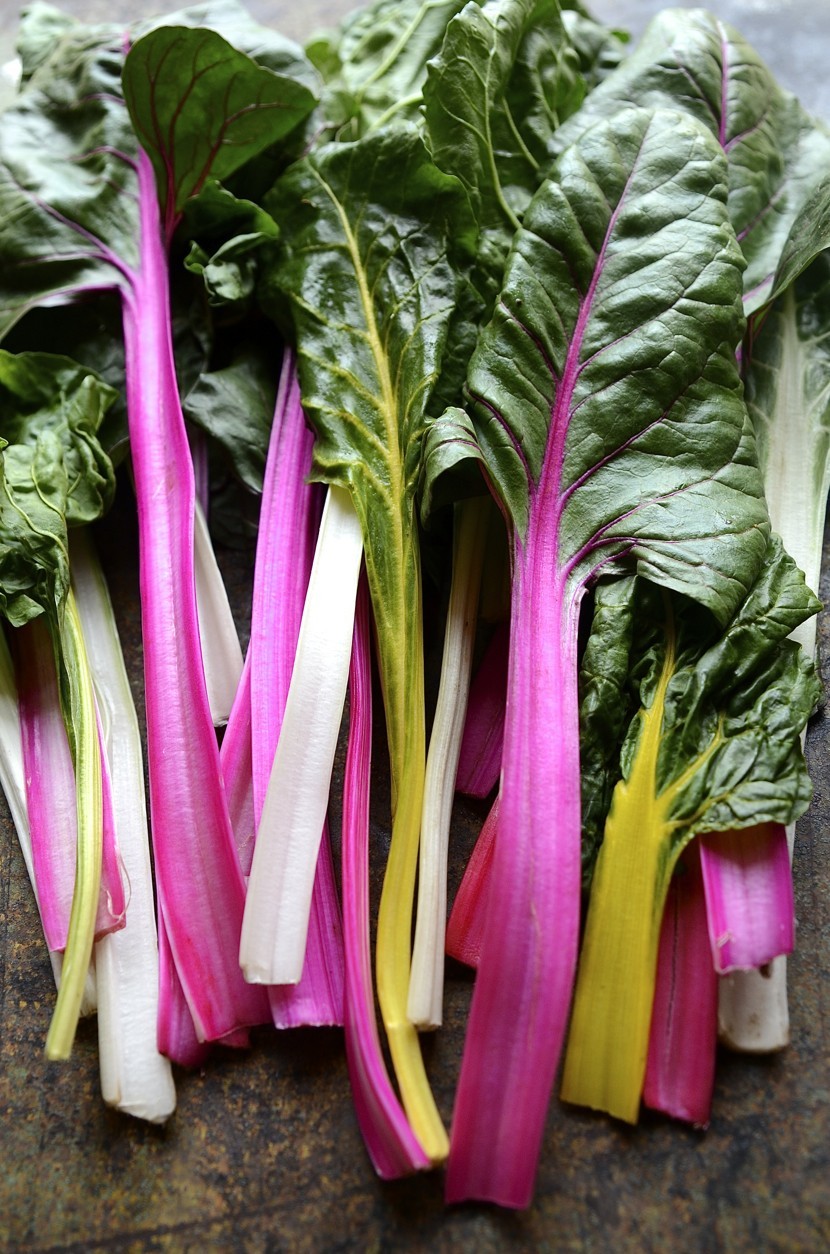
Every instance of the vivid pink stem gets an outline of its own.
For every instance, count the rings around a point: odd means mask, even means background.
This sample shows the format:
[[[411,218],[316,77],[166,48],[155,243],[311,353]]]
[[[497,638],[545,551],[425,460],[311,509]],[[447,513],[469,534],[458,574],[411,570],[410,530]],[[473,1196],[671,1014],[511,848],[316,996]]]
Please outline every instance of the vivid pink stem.
[[[479,834],[454,901],[448,922],[446,937],[446,953],[451,957],[472,967],[478,967],[484,938],[487,910],[492,877],[492,867],[499,816],[499,797],[497,796]]]
[[[267,459],[256,556],[250,645],[253,797],[255,821],[259,825],[286,704],[320,521],[320,488],[307,482],[312,467],[313,437],[304,419],[293,353],[286,348]],[[321,842],[311,906],[305,964],[300,984],[270,989],[272,1017],[277,1027],[343,1023],[343,948],[342,927],[327,827]]]
[[[241,870],[245,876],[249,875],[252,861],[256,827],[254,813],[252,761],[250,648],[246,655],[242,676],[221,744],[220,760],[227,802]]]
[[[350,675],[349,736],[344,783],[342,849],[345,961],[345,1043],[357,1117],[370,1158],[378,1175],[388,1180],[430,1167],[430,1162],[412,1131],[391,1084],[383,1058],[375,1017],[369,925],[369,808],[372,728],[371,629],[368,589],[364,577],[359,587]]]
[[[157,1036],[158,1051],[173,1062],[188,1069],[195,1069],[203,1066],[211,1051],[211,1046],[198,1040],[192,1016],[187,1004],[170,947],[163,913],[158,911],[159,976],[159,1006]]]
[[[785,827],[777,823],[765,823],[746,829],[702,836],[700,854],[712,956],[715,970],[720,973],[761,967],[779,955],[792,953],[795,941],[795,919],[791,868]]]
[[[238,863],[221,776],[218,750],[206,694],[196,609],[193,560],[194,475],[176,383],[172,349],[167,266],[150,159],[141,151],[138,160],[141,266],[123,300],[128,412],[138,511],[151,819],[158,897],[167,924],[167,939],[199,1040],[217,1040],[243,1026],[268,1021],[267,1000],[261,988],[245,984],[237,961],[246,887]]]
[[[486,649],[480,665],[471,685],[456,781],[456,790],[467,795],[482,798],[489,796],[498,783],[501,769],[509,648],[509,624],[504,623],[497,628]]]
[[[710,1117],[716,1061],[718,981],[711,962],[698,842],[694,840],[681,856],[670,884],[661,930],[656,981],[643,1100],[648,1107],[697,1126],[706,1127]]]
[[[75,775],[70,747],[61,710],[53,648],[46,622],[40,617],[11,633],[17,680],[21,734],[34,871],[44,931],[49,949],[62,952],[66,947],[75,881],[77,834],[77,807]],[[103,815],[103,838],[101,887],[95,929],[95,940],[124,926],[126,905],[113,819],[111,785],[105,757],[102,753]]]
[[[513,585],[513,610],[498,838],[493,857],[491,892],[454,1113],[446,1186],[447,1200],[481,1199],[517,1209],[530,1205],[549,1099],[565,1033],[576,965],[580,893],[580,793],[576,639],[579,602],[556,574],[556,530],[547,523],[544,510],[532,513],[525,548],[517,543]]]

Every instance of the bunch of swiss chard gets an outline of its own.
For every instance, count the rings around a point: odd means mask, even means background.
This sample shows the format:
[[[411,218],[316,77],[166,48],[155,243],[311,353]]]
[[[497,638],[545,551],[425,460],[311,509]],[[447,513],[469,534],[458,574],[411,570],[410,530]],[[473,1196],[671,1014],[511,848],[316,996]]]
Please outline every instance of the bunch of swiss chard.
[[[47,1050],[68,1053],[94,947],[104,1095],[124,1110],[163,1120],[175,1102],[166,1060],[200,1066],[213,1042],[243,1047],[253,1025],[343,1024],[358,1121],[377,1172],[390,1178],[447,1161],[447,1197],[529,1205],[552,1086],[564,1050],[563,1098],[634,1121],[641,1102],[699,1125],[709,1121],[717,1031],[742,1048],[780,1048],[787,1036],[781,965],[794,937],[787,829],[810,802],[800,740],[820,693],[811,658],[821,533],[830,473],[827,427],[830,134],[801,110],[737,33],[702,11],[663,13],[629,56],[624,38],[556,0],[378,1],[301,50],[225,3],[188,10],[133,31],[81,25],[44,6],[33,9],[21,30],[21,94],[0,120],[0,422],[0,606],[13,629],[0,638],[3,784],[33,866],[31,871],[62,988]],[[141,777],[134,722],[106,597],[87,544],[67,535],[108,508],[115,480],[109,455],[129,458],[138,512],[156,934]],[[446,950],[478,968],[450,1137],[430,1089],[416,1029],[441,1024],[450,815],[455,782],[480,796],[498,793],[448,922]],[[225,449],[246,489],[261,492],[249,649],[243,666],[195,493],[206,438]],[[377,922],[374,978],[394,1079],[375,1022],[368,884],[373,641],[380,678],[392,790],[391,832]],[[427,756],[422,569],[424,541],[451,551],[443,665]],[[339,894],[326,823],[332,769],[347,686],[350,693]],[[506,578],[511,606],[471,689],[478,611]],[[119,1023],[140,1023],[140,1083],[117,1048]],[[22,781],[50,773],[64,817]],[[43,353],[62,334],[78,362]],[[120,303],[123,334],[113,338],[113,297]],[[77,830],[58,854],[51,832]],[[122,862],[136,902],[124,900]]]

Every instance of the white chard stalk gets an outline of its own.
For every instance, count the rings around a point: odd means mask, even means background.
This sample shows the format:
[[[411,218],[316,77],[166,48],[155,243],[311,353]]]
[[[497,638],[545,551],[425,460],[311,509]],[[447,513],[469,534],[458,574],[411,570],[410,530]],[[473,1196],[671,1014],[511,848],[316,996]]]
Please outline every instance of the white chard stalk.
[[[95,689],[111,776],[113,808],[118,844],[130,892],[125,927],[102,938],[95,946],[101,1086],[104,1101],[124,1112],[154,1123],[164,1123],[175,1110],[176,1096],[170,1062],[157,1051],[156,1038],[158,1003],[158,952],[144,787],[143,760],[140,733],[109,596],[102,573],[87,539],[79,532],[72,536],[71,560],[73,584],[92,667]]]
[[[447,868],[451,814],[467,705],[489,511],[489,498],[481,496],[455,506],[452,583],[445,632],[440,684],[428,753],[419,850],[419,881],[415,937],[408,998],[408,1018],[418,1028],[441,1027],[444,978],[444,957],[447,908]]]
[[[217,562],[204,513],[198,499],[195,503],[194,526],[194,563],[197,611],[207,694],[214,726],[224,726],[228,721],[242,673],[244,660],[226,589]]]
[[[328,801],[331,776],[347,686],[357,590],[363,551],[361,526],[347,489],[329,486],[306,599],[286,707],[255,844],[241,936],[240,965],[248,982],[268,984],[298,984],[303,972],[312,890]]]

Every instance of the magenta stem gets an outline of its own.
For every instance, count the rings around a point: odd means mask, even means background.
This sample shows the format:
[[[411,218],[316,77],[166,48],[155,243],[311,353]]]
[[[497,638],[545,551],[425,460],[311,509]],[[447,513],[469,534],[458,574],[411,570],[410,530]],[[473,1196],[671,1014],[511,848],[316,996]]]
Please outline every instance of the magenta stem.
[[[286,348],[267,458],[256,555],[250,648],[253,797],[255,821],[259,825],[285,709],[320,522],[321,498],[319,486],[309,483],[314,439],[304,419],[293,353]],[[299,985],[272,988],[269,993],[273,1020],[278,1027],[343,1023],[343,951],[342,924],[327,826],[321,842],[312,897],[305,964]]]
[[[694,840],[681,855],[670,885],[663,916],[643,1099],[645,1106],[680,1120],[705,1128],[709,1121],[714,1084],[716,1056],[718,981],[711,962],[698,842]]]
[[[194,478],[173,363],[167,266],[152,167],[143,151],[138,158],[141,264],[132,289],[124,294],[123,311],[130,438],[138,508],[151,822],[158,894],[173,960],[200,1040],[218,1040],[242,1026],[268,1021],[268,1009],[262,990],[245,984],[237,962],[245,892],[222,784],[218,750],[206,693],[196,610],[193,558]]]
[[[785,826],[772,822],[737,831],[730,831],[701,837],[700,855],[713,963],[718,973],[762,967],[779,955],[792,953],[795,941],[795,920],[792,878]]]

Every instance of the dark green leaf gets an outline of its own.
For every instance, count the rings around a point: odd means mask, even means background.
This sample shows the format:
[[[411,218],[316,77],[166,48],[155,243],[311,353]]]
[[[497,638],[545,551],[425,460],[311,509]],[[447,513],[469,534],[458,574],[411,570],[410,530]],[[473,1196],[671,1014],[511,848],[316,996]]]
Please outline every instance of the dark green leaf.
[[[261,494],[266,456],[276,397],[276,387],[273,352],[269,355],[252,345],[239,351],[231,365],[203,374],[182,402],[186,418],[203,429],[220,445],[239,478],[251,492]]]
[[[503,291],[492,322],[482,334],[470,368],[471,412],[489,477],[522,540],[533,508],[556,510],[558,563],[578,582],[600,566],[606,574],[634,562],[641,574],[701,600],[724,622],[751,586],[765,547],[768,525],[753,439],[733,353],[742,333],[740,254],[726,212],[725,160],[711,134],[686,114],[628,109],[591,129],[559,161],[528,210],[509,257]]]
[[[4,434],[9,443],[0,454],[0,610],[16,626],[45,611],[53,619],[59,614],[69,583],[67,526],[96,519],[109,506],[115,486],[111,464],[95,438],[101,419],[112,398],[111,390],[70,359],[39,354],[13,355],[0,351],[0,402],[4,416]]]
[[[729,157],[729,213],[747,262],[745,296],[747,314],[769,301],[780,257],[796,221],[830,168],[830,135],[805,112],[792,95],[780,88],[758,54],[734,29],[706,12],[675,9],[664,12],[653,21],[636,51],[588,96],[582,109],[554,139],[554,151],[560,151],[598,119],[613,117],[619,109],[632,103],[648,107],[669,107],[687,110],[713,133]]]
[[[266,69],[233,47],[215,31],[163,25],[138,41],[127,54],[122,77],[124,94],[138,138],[153,163],[161,203],[168,230],[181,213],[188,198],[200,191],[209,174],[221,180],[297,127],[314,108],[315,97],[302,82]]]
[[[462,7],[463,0],[376,0],[367,6],[352,13],[344,20],[338,37],[332,36],[314,51],[316,61],[324,71],[327,82],[324,104],[324,114],[329,125],[342,131],[339,137],[351,140],[359,138],[394,118],[396,122],[419,121],[421,98],[428,60],[439,52],[448,20]]]

